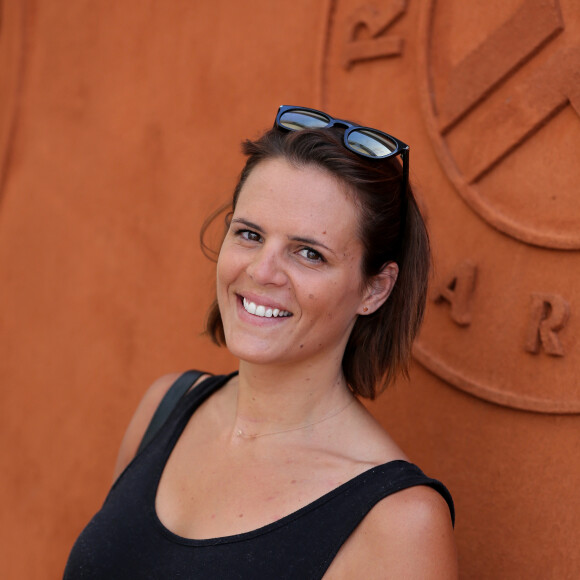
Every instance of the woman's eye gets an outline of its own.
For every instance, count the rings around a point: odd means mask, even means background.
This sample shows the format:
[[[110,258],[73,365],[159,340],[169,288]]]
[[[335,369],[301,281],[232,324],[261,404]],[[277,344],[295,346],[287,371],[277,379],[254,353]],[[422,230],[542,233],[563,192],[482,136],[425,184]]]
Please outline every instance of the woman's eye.
[[[240,230],[236,232],[237,235],[246,240],[254,242],[258,242],[262,240],[260,234],[250,230]]]
[[[317,251],[311,248],[304,248],[298,253],[309,261],[314,262],[325,262],[324,257]]]

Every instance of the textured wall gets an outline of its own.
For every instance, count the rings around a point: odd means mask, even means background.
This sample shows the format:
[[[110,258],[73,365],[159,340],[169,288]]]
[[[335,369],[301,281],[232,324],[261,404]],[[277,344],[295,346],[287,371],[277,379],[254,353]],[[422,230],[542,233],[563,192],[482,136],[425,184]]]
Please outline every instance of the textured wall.
[[[457,531],[462,578],[576,578],[580,573],[580,494],[580,354],[578,350],[580,294],[580,164],[580,8],[576,0],[334,0],[92,1],[0,0],[0,384],[1,497],[0,557],[3,578],[58,578],[71,544],[106,495],[120,437],[145,387],[160,374],[199,366],[217,372],[232,369],[234,361],[199,335],[212,292],[212,265],[201,256],[196,236],[204,216],[229,196],[242,161],[238,142],[270,125],[279,104],[306,104],[389,131],[411,145],[411,172],[427,215],[434,248],[434,273],[426,323],[416,346],[411,382],[402,381],[371,407],[417,463],[449,485],[458,506]]]

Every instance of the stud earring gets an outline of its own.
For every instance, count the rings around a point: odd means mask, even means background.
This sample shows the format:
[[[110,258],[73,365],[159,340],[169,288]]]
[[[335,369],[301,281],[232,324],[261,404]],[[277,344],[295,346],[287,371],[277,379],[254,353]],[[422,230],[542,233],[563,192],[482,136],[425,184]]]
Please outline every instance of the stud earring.
[[[366,307],[363,307],[363,311],[365,314],[368,310],[368,307],[364,306]]]

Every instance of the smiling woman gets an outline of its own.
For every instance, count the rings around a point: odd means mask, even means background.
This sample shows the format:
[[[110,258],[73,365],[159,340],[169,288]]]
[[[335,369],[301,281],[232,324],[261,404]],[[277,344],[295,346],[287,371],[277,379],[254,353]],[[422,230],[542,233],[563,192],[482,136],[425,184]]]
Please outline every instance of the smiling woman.
[[[178,376],[163,376],[149,389],[130,424],[118,456],[117,479],[105,503],[75,543],[64,578],[383,578],[452,578],[457,575],[453,528],[453,503],[445,486],[421,473],[357,399],[372,398],[407,367],[411,345],[422,319],[429,263],[427,232],[408,183],[408,147],[390,135],[331,117],[317,110],[282,106],[273,127],[258,140],[243,145],[248,158],[233,196],[232,212],[217,262],[217,297],[208,314],[207,333],[239,358],[239,370],[228,375],[205,377],[191,386],[184,375],[176,384],[191,387],[153,438],[136,452],[157,405]]]
[[[338,187],[336,179],[326,171],[315,166],[296,167],[281,158],[264,161],[252,171],[244,185],[219,255],[217,270],[217,296],[226,344],[231,352],[243,361],[294,368],[296,364],[315,356],[325,360],[340,360],[353,326],[365,303],[369,307],[387,294],[393,281],[393,277],[385,277],[383,293],[361,294],[362,276],[360,266],[364,247],[357,236],[358,213],[349,195]],[[290,313],[286,317],[266,318],[266,313],[276,310]],[[254,311],[244,308],[244,301],[257,305]]]

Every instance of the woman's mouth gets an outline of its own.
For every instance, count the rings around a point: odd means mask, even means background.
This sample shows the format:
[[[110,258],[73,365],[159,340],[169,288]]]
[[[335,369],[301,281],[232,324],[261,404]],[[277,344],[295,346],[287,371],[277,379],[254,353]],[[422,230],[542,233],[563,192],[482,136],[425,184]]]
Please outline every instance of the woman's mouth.
[[[259,304],[250,301],[245,298],[242,298],[242,304],[244,309],[249,313],[256,316],[261,317],[271,318],[286,317],[292,316],[292,313],[286,310],[282,310],[277,308],[273,308]]]

